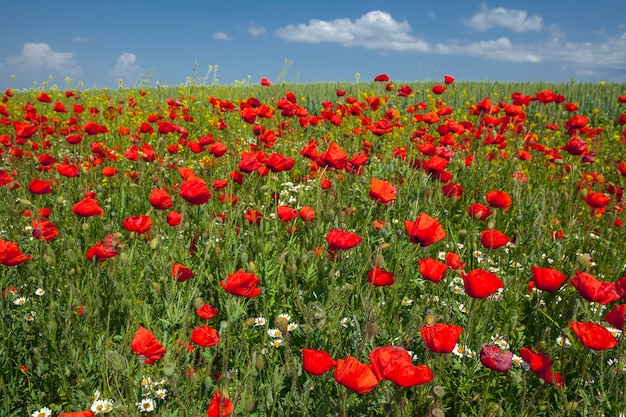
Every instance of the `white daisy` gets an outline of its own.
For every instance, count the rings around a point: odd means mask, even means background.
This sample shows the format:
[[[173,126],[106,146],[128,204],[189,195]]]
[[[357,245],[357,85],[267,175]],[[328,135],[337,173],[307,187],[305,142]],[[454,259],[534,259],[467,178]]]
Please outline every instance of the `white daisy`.
[[[16,305],[23,305],[29,300],[25,297],[19,297],[15,299],[14,298],[13,303]]]
[[[277,338],[282,338],[283,336],[282,332],[279,329],[275,328],[271,328],[273,329],[269,329],[267,332],[270,337]]]
[[[142,398],[142,400],[141,401],[136,403],[137,407],[139,408],[140,412],[150,412],[154,410],[154,401],[150,398]]]
[[[47,407],[44,407],[32,413],[31,417],[47,417],[51,416],[52,411],[51,409]]]

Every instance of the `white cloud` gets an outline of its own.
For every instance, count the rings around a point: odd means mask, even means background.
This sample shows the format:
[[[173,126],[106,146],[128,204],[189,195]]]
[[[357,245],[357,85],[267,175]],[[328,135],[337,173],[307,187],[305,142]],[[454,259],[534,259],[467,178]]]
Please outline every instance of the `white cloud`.
[[[524,11],[500,8],[490,9],[483,3],[481,12],[473,16],[469,23],[475,29],[484,30],[494,27],[504,27],[516,32],[532,30],[542,32],[545,39],[529,43],[521,43],[509,37],[471,41],[451,39],[434,44],[430,44],[425,40],[413,36],[411,25],[407,21],[397,22],[390,14],[380,11],[371,11],[355,20],[340,18],[328,21],[313,19],[306,24],[291,24],[275,31],[274,36],[289,42],[312,43],[334,43],[346,47],[356,47],[372,49],[382,52],[399,51],[457,56],[466,56],[504,63],[552,63],[573,74],[599,76],[620,80],[626,79],[626,33],[616,36],[598,40],[596,35],[593,42],[573,42],[554,24],[544,25],[540,16],[530,16]]]
[[[440,54],[457,55],[461,55],[485,58],[498,61],[515,62],[523,62],[534,63],[541,62],[542,58],[541,54],[529,47],[522,45],[514,45],[506,36],[495,40],[489,40],[476,42],[462,43],[455,41],[450,41],[445,44],[441,43],[434,46],[434,51]]]
[[[254,24],[250,24],[252,25],[248,28],[248,32],[251,36],[256,37],[260,36],[266,33],[266,29],[263,27],[258,26]]]
[[[137,57],[134,53],[124,52],[118,58],[114,67],[109,73],[114,77],[123,79],[126,81],[133,79],[139,75],[141,68],[137,63]]]
[[[73,42],[78,43],[89,43],[90,41],[90,39],[86,37],[79,36],[75,36],[72,40]]]
[[[369,49],[422,52],[428,51],[429,47],[427,43],[411,35],[411,26],[406,22],[399,22],[393,19],[390,14],[376,10],[367,13],[354,21],[346,18],[341,18],[330,21],[311,19],[308,24],[292,24],[274,31],[276,36],[286,41],[308,43],[321,43],[325,42],[336,43],[348,47],[364,47]]]
[[[23,47],[21,55],[7,58],[8,67],[13,70],[17,70],[31,72],[40,72],[47,71],[61,77],[70,76],[78,76],[82,74],[82,68],[75,59],[75,54],[71,52],[54,52],[47,43],[26,43]]]
[[[481,3],[481,10],[465,22],[470,27],[479,31],[485,31],[497,27],[501,27],[509,29],[515,32],[538,31],[542,31],[542,18],[537,15],[529,16],[527,12],[522,10],[507,9],[502,7],[491,9],[484,3]]]
[[[231,40],[231,37],[229,36],[225,33],[221,31],[218,31],[214,33],[212,37],[215,39],[220,40]]]

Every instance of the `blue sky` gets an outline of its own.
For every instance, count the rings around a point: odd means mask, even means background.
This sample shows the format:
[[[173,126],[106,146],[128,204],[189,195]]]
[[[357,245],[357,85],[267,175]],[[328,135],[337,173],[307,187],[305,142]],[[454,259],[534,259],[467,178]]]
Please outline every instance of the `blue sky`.
[[[159,2],[126,0],[90,1],[26,1],[0,0],[4,16],[0,30],[0,88],[28,88],[52,78],[52,83],[64,88],[66,76],[83,83],[83,88],[116,87],[119,78],[129,87],[148,75],[163,85],[181,85],[193,76],[194,62],[200,77],[206,76],[210,66],[219,68],[210,72],[207,84],[217,78],[222,86],[245,80],[256,84],[264,76],[274,83],[286,67],[285,60],[292,62],[282,80],[301,83],[355,81],[355,73],[361,73],[361,80],[370,80],[379,73],[387,73],[395,81],[438,80],[448,73],[459,80],[520,81],[626,81],[626,0],[606,0],[557,2],[544,0],[471,2],[463,0],[451,0],[440,2],[411,0],[401,1],[268,1],[264,0]]]

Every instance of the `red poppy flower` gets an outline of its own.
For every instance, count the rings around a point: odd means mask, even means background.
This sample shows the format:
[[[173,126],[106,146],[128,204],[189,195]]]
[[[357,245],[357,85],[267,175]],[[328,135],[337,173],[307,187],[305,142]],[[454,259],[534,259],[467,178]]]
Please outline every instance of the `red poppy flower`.
[[[624,325],[626,321],[626,304],[621,304],[615,306],[610,312],[605,315],[604,320],[609,323],[616,328],[620,330],[624,330]]]
[[[62,413],[57,416],[58,417],[95,417],[95,415],[92,411],[88,410],[84,410],[82,411],[72,412]]]
[[[216,391],[211,401],[207,410],[207,417],[225,417],[231,414],[233,410],[233,405],[232,401],[227,398],[221,396],[220,391]]]
[[[208,304],[202,304],[202,306],[198,308],[196,308],[196,312],[199,317],[205,320],[209,320],[217,316],[218,310],[218,309]]]
[[[614,282],[606,282],[598,280],[591,274],[579,271],[571,278],[570,282],[584,299],[590,302],[598,302],[603,305],[620,299]]]
[[[44,181],[36,178],[33,178],[30,183],[28,189],[32,194],[43,195],[52,193],[52,189],[48,181]]]
[[[525,362],[529,364],[530,370],[538,374],[541,374],[549,371],[554,361],[542,353],[536,353],[530,349],[523,346],[520,350],[520,355]]]
[[[442,192],[445,197],[450,198],[454,198],[458,200],[462,197],[463,193],[463,188],[461,184],[456,183],[452,182],[449,182],[443,186],[442,187]]]
[[[47,219],[42,219],[40,220],[36,219],[31,223],[32,229],[32,236],[36,238],[41,240],[48,241],[57,238],[59,234],[58,228],[52,223]]]
[[[7,172],[1,169],[0,170],[0,186],[4,186],[4,187],[8,188],[10,184],[14,181],[14,178]]]
[[[374,79],[375,82],[388,82],[390,81],[390,77],[386,74],[378,74]]]
[[[510,351],[503,351],[497,346],[493,345],[483,344],[480,354],[480,360],[483,365],[488,368],[500,372],[508,372],[512,366],[513,353]]]
[[[302,206],[299,212],[299,215],[302,220],[306,222],[310,222],[314,220],[315,218],[315,212],[313,208],[308,206]]]
[[[181,264],[176,263],[172,267],[172,277],[178,281],[176,282],[183,282],[194,277],[193,271],[189,268]]]
[[[191,341],[195,344],[203,348],[211,347],[217,345],[220,339],[218,331],[214,329],[207,325],[201,325],[193,329],[191,335]]]
[[[490,206],[496,208],[500,208],[504,210],[508,210],[512,204],[512,199],[509,194],[503,191],[498,190],[494,190],[486,193],[486,200]]]
[[[283,154],[273,153],[265,163],[266,167],[272,172],[277,173],[277,172],[290,171],[295,164],[295,160],[293,158],[284,156]]]
[[[409,97],[412,93],[413,92],[412,88],[406,85],[401,87],[398,90],[398,97]]]
[[[431,92],[432,90],[433,94],[438,95],[442,94],[446,91],[446,87],[443,86],[439,84],[438,84],[434,86],[433,85]]]
[[[441,323],[436,323],[436,324],[421,326],[420,328],[420,332],[427,347],[431,352],[440,353],[451,353],[457,343],[463,329],[462,327]]]
[[[551,385],[554,385],[558,387],[563,387],[565,384],[565,378],[561,375],[551,369],[548,369],[548,370],[539,374],[540,377],[547,383]]]
[[[394,346],[383,346],[375,349],[370,353],[369,357],[372,364],[371,367],[374,373],[379,380],[389,380],[400,386],[406,388],[430,382],[433,378],[432,372],[428,366],[424,365],[416,366],[411,363],[411,356],[408,351],[400,347]]]
[[[13,266],[30,261],[32,259],[32,255],[26,256],[22,253],[18,245],[13,242],[7,241],[0,239],[0,263],[6,266]]]
[[[57,171],[60,174],[68,178],[77,177],[80,175],[80,171],[78,167],[74,165],[68,164],[62,164],[58,163],[55,167]]]
[[[581,129],[585,127],[589,122],[589,118],[586,116],[580,115],[576,115],[567,120],[564,126],[565,130],[570,133],[572,133],[577,129]]]
[[[466,274],[462,271],[462,275],[465,291],[470,297],[483,299],[488,297],[504,286],[503,281],[494,274],[485,270],[475,269]]]
[[[545,291],[551,292],[555,291],[566,281],[568,277],[564,274],[556,270],[549,268],[544,268],[533,266],[531,268],[531,273],[533,277],[533,281],[536,288]]]
[[[263,218],[263,214],[260,211],[248,208],[245,213],[244,215],[244,219],[249,223],[254,224],[259,224]]]
[[[323,161],[330,166],[336,169],[344,169],[346,166],[348,161],[348,157],[346,153],[340,146],[333,142],[330,142],[329,146],[327,151],[322,154]]]
[[[180,224],[182,220],[182,216],[179,212],[172,211],[167,214],[166,220],[169,226],[176,226]]]
[[[325,351],[313,349],[303,348],[302,353],[303,369],[308,373],[314,375],[321,375],[327,372],[336,366],[337,362]]]
[[[30,139],[37,131],[37,127],[24,122],[18,121],[14,121],[13,124],[16,134],[17,138]]]
[[[93,260],[94,256],[99,262],[102,262],[113,257],[117,256],[119,253],[117,249],[120,245],[120,243],[116,236],[110,233],[103,241],[100,241],[93,245],[89,248],[86,254],[86,258],[89,260]]]
[[[448,163],[447,159],[438,156],[434,156],[427,160],[423,167],[426,172],[436,174],[444,172],[447,167]]]
[[[584,346],[594,350],[603,350],[612,348],[617,346],[618,343],[615,337],[612,333],[602,326],[591,322],[569,322],[569,325]]]
[[[276,211],[278,216],[280,220],[284,222],[288,222],[293,220],[298,217],[299,213],[298,210],[288,206],[282,206],[282,205],[277,207]]]
[[[444,78],[444,83],[447,85],[449,85],[453,83],[455,79],[451,76],[449,75],[445,75]]]
[[[126,218],[122,221],[122,225],[126,230],[131,232],[135,232],[139,234],[143,234],[149,231],[152,225],[152,221],[150,216],[130,216]]]
[[[191,204],[194,205],[201,205],[205,203],[210,199],[211,195],[207,186],[206,182],[200,178],[195,176],[188,178],[181,184],[180,189],[179,195]]]
[[[229,274],[227,280],[221,280],[220,283],[226,292],[234,295],[248,298],[252,298],[258,296],[262,289],[255,287],[260,283],[261,279],[253,273],[247,273],[240,269],[233,274]]]
[[[370,365],[364,364],[357,359],[351,356],[347,356],[346,359],[338,359],[336,367],[334,371],[334,379],[340,384],[359,394],[364,394],[369,392],[377,386],[379,381],[372,369]]]
[[[37,100],[43,103],[51,103],[52,101],[50,97],[47,93],[43,92],[40,92],[36,97]]]
[[[586,153],[588,149],[588,143],[578,136],[574,136],[567,142],[568,143],[561,148],[571,155],[578,156],[582,155]]]
[[[439,261],[435,260],[431,258],[426,258],[418,261],[419,269],[420,273],[422,277],[436,283],[440,282],[445,276],[447,269],[447,265]]]
[[[265,77],[262,77],[261,80],[261,85],[264,86],[269,86],[267,87],[271,86],[271,82]]]
[[[394,278],[395,274],[392,272],[380,269],[377,265],[375,268],[369,272],[367,278],[367,282],[371,283],[375,286],[390,286],[394,284]]]
[[[100,216],[104,216],[104,211],[99,205],[98,201],[93,198],[88,196],[82,200],[74,204],[72,212],[78,215],[83,217]]]
[[[326,240],[328,244],[328,248],[331,252],[338,250],[347,250],[351,249],[355,247],[361,243],[362,239],[357,233],[347,232],[342,229],[331,229],[326,236]]]
[[[445,261],[448,267],[455,270],[460,270],[464,268],[465,268],[466,264],[465,263],[461,261],[461,258],[459,254],[449,252],[447,253],[446,254]]]
[[[158,188],[154,188],[151,193],[149,198],[149,202],[151,206],[158,210],[165,210],[171,208],[173,204],[173,201],[167,191]]]
[[[445,238],[447,234],[439,223],[437,218],[433,218],[424,213],[421,213],[414,221],[405,220],[404,222],[406,230],[409,236],[409,242],[419,244],[424,247],[428,246]]]
[[[602,210],[606,208],[611,198],[607,195],[603,193],[597,192],[589,192],[585,195],[584,200],[590,208],[594,209],[598,209]]]
[[[164,356],[166,352],[165,348],[150,331],[140,325],[133,339],[131,346],[132,350],[143,359],[145,364],[153,364]]]
[[[480,240],[482,245],[486,248],[491,249],[497,249],[509,243],[510,238],[501,232],[495,229],[490,229],[482,232],[480,236]]]
[[[384,204],[388,204],[395,200],[396,200],[397,190],[396,186],[391,183],[387,181],[371,178],[371,184],[369,194],[370,198],[378,201]]]
[[[118,172],[119,171],[115,168],[110,166],[109,166],[102,168],[102,170],[101,171],[103,176],[107,177],[111,177],[115,176]]]

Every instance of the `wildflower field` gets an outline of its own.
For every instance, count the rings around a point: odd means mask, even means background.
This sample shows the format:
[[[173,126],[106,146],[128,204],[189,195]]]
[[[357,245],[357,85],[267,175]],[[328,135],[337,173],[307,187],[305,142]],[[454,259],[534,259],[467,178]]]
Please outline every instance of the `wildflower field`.
[[[1,416],[288,416],[623,416],[626,411],[626,351],[622,333],[626,316],[626,231],[622,192],[626,183],[626,84],[462,82],[447,76],[439,82],[396,83],[383,73],[370,82],[301,85],[273,84],[264,79],[258,85],[157,87],[96,90],[45,85],[27,91],[5,90],[0,103],[0,386]]]

